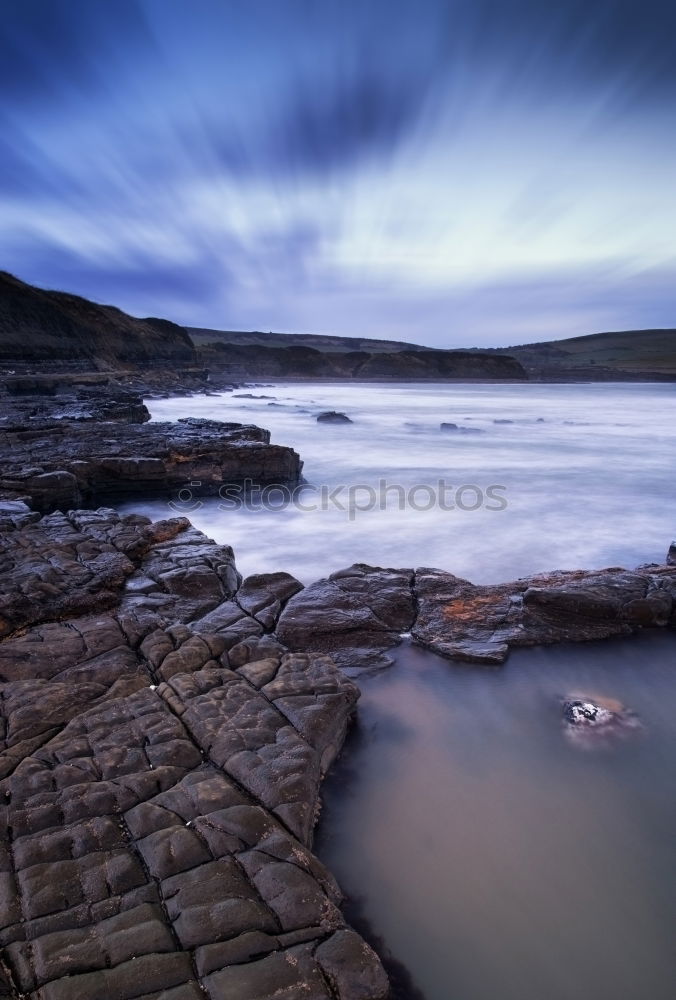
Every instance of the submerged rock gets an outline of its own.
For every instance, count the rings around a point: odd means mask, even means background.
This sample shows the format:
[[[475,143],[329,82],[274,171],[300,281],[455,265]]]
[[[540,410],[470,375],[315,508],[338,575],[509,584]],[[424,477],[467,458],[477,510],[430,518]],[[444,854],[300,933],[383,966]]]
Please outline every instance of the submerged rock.
[[[579,746],[590,747],[623,736],[641,729],[641,724],[636,714],[616,701],[597,697],[570,696],[563,701],[562,709],[565,733],[569,740]]]
[[[326,411],[317,415],[317,422],[337,424],[354,423],[346,414],[335,411]]]
[[[462,434],[481,434],[486,432],[483,429],[479,428],[459,426],[455,423],[449,422],[442,422],[440,425],[440,430],[444,432]]]

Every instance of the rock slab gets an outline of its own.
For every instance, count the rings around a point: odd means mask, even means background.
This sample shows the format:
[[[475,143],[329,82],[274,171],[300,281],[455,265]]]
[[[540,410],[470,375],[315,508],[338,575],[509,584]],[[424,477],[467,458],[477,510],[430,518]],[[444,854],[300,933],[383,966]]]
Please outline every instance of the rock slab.
[[[2,640],[0,644],[0,969],[0,995],[35,1000],[223,1000],[260,1000],[284,995],[331,1000],[385,1000],[388,980],[373,950],[344,924],[337,885],[310,850],[321,779],[339,750],[359,692],[326,654],[288,651],[269,633],[278,615],[301,586],[286,574],[261,575],[242,582],[229,547],[216,545],[181,518],[155,524],[106,509],[40,516],[19,502],[0,505]]]

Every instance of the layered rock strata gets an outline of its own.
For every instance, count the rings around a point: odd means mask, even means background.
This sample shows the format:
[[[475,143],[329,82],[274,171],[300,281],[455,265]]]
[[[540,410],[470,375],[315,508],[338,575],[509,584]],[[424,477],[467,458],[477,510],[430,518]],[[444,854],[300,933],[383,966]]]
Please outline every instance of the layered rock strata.
[[[290,448],[270,444],[270,432],[254,426],[188,418],[174,423],[146,423],[142,424],[64,419],[17,421],[6,419],[0,422],[0,498],[12,500],[23,499],[34,509],[44,512],[90,504],[97,499],[133,494],[174,496],[181,488],[191,485],[198,494],[216,493],[225,484],[241,482],[247,479],[259,484],[298,483],[303,466],[297,453]]]

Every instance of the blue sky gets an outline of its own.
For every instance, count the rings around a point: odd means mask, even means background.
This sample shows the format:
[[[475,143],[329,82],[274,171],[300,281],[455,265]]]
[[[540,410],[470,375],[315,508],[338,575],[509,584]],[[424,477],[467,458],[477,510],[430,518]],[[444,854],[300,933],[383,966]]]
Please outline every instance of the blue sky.
[[[458,0],[0,0],[0,267],[45,287],[65,288],[141,315],[161,315],[188,325],[392,337],[438,346],[500,345],[614,329],[676,325],[674,290],[676,214],[676,6],[654,0]]]

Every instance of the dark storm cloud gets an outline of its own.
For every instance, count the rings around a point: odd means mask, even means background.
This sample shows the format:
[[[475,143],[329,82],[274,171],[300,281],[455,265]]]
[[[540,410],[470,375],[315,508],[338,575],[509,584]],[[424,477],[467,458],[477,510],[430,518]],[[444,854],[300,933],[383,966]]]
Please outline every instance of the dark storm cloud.
[[[117,0],[111,4],[94,0],[23,0],[19,2],[2,2],[3,27],[0,36],[0,91],[6,101],[8,97],[20,106],[57,102],[60,98],[90,93],[92,88],[111,80],[110,71],[119,67],[122,60],[127,63],[154,44],[144,18],[141,5],[135,0]]]
[[[511,68],[511,86],[517,88],[524,82],[530,84],[537,75],[545,89],[566,85],[574,90],[593,82],[605,84],[621,79],[627,87],[627,96],[638,99],[669,98],[664,88],[670,91],[676,87],[676,66],[674,38],[676,34],[676,5],[665,0],[559,0],[555,3],[532,0],[478,0],[473,4],[444,4],[451,47],[459,55],[464,49],[469,59],[492,59],[495,66],[506,65]],[[533,93],[535,99],[543,94]]]
[[[426,78],[419,78],[414,84],[407,78],[381,76],[366,67],[355,79],[334,81],[332,90],[323,91],[301,86],[290,96],[287,106],[278,120],[269,152],[275,166],[292,173],[308,171],[320,172],[349,167],[371,156],[389,158],[398,144],[416,122],[430,88]]]

